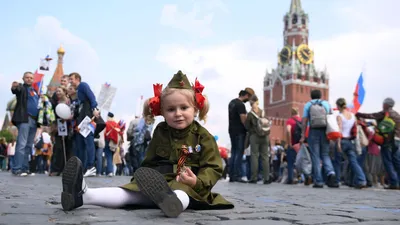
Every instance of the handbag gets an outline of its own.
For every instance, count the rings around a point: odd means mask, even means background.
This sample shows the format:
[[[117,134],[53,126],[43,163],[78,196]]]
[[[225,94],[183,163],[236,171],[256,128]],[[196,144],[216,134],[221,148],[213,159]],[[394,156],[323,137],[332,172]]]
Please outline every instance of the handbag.
[[[257,120],[257,123],[255,125],[255,129],[256,133],[260,136],[265,136],[270,134],[271,125],[271,121],[268,120],[268,119],[260,117],[253,111],[250,111],[250,113],[252,113]]]
[[[338,139],[341,138],[342,135],[340,131],[339,126],[337,122],[337,116],[333,114],[328,114],[327,117],[327,126],[326,131],[327,139],[329,140],[333,140],[333,141]]]
[[[93,121],[96,125],[95,132],[94,131],[94,136],[95,138],[99,138],[99,134],[105,129],[106,125],[106,124],[102,117],[100,116],[98,117],[94,117]]]
[[[361,147],[365,147],[368,146],[369,142],[369,141],[364,131],[361,126],[362,125],[357,125],[358,127],[358,136],[361,146]]]
[[[247,149],[250,145],[250,136],[249,132],[247,132],[245,137],[244,144],[244,149]]]

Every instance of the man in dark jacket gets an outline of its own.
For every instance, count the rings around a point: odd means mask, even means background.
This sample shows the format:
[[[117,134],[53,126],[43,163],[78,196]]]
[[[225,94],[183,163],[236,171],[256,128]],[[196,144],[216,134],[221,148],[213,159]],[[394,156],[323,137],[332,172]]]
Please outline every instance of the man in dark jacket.
[[[33,144],[36,133],[37,127],[37,118],[39,111],[38,107],[39,97],[38,93],[34,89],[32,85],[34,78],[33,74],[30,72],[24,72],[23,79],[24,83],[22,84],[15,81],[12,83],[11,92],[16,95],[17,102],[12,118],[12,122],[18,129],[18,134],[16,144],[15,154],[14,159],[14,164],[12,169],[12,173],[17,176],[26,176],[29,172],[29,156],[32,152]]]
[[[72,86],[76,87],[79,104],[78,114],[76,118],[76,124],[79,125],[85,118],[87,116],[92,119],[93,116],[98,117],[99,115],[99,110],[97,109],[97,105],[96,98],[90,87],[86,82],[82,82],[80,74],[76,73],[71,73],[69,76],[69,80]],[[74,153],[82,162],[85,170],[86,168],[85,177],[90,176],[96,176],[96,168],[94,164],[95,160],[95,152],[94,135],[92,131],[85,137],[81,135],[78,130],[75,136],[75,146]]]

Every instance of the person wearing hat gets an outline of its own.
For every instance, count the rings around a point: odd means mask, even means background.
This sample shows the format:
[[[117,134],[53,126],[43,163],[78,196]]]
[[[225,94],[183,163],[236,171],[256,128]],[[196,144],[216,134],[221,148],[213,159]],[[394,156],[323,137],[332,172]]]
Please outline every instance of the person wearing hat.
[[[196,80],[194,84],[190,84],[186,75],[179,71],[173,77],[163,91],[161,84],[154,84],[154,97],[146,101],[143,116],[163,116],[165,121],[159,123],[155,129],[147,150],[145,159],[128,184],[118,187],[88,188],[82,176],[82,164],[78,158],[72,157],[63,173],[63,190],[61,198],[61,204],[64,210],[72,210],[83,205],[93,205],[114,208],[120,208],[132,205],[145,207],[156,206],[160,208],[167,217],[177,217],[186,209],[231,209],[235,206],[219,194],[211,192],[223,172],[221,157],[214,137],[194,118],[205,121],[209,108],[208,99],[202,94],[204,87]]]
[[[382,107],[383,107],[382,111],[374,113],[357,113],[356,117],[360,118],[369,119],[373,119],[377,121],[378,127],[380,123],[386,119],[386,116],[393,121],[395,125],[393,132],[386,137],[383,144],[381,146],[381,155],[382,159],[385,169],[389,176],[389,186],[385,187],[387,189],[400,189],[400,114],[393,109],[395,102],[393,98],[384,99]]]
[[[241,177],[241,170],[242,158],[244,153],[245,147],[245,143],[246,135],[247,131],[245,127],[245,123],[247,118],[247,111],[245,105],[250,99],[254,94],[254,90],[248,87],[239,92],[239,97],[231,100],[228,106],[229,122],[229,127],[228,129],[231,141],[231,157],[229,161],[229,176],[230,182],[245,182]]]

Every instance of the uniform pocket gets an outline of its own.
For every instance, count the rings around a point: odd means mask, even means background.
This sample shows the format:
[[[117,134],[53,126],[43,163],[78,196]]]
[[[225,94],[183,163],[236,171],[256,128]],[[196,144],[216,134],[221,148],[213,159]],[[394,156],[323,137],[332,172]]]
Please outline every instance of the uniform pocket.
[[[189,154],[186,160],[187,165],[190,166],[194,166],[198,167],[199,165],[200,158],[200,154],[198,153],[192,153],[190,154]]]

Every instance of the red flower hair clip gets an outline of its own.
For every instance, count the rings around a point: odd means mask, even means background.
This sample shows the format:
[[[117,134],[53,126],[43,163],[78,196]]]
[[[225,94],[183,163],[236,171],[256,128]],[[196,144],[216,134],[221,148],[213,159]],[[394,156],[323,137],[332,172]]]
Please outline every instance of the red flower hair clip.
[[[153,84],[154,97],[153,97],[149,100],[149,104],[150,112],[153,116],[156,116],[161,115],[161,103],[160,99],[163,85],[156,83],[158,84]]]
[[[195,83],[192,87],[195,93],[195,98],[197,106],[199,110],[203,109],[204,105],[205,98],[202,93],[204,88],[204,87],[196,78]]]

